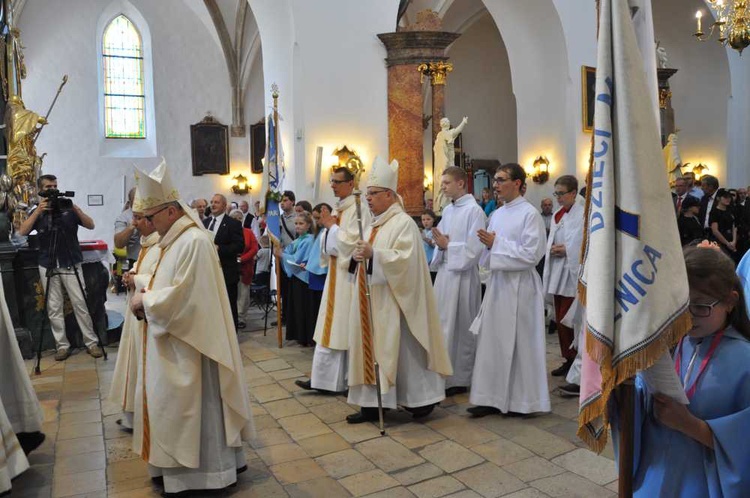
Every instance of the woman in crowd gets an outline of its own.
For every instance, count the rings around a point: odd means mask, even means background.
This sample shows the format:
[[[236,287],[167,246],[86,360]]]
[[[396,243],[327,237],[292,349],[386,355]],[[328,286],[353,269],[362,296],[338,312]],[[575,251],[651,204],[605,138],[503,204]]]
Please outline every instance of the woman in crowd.
[[[436,245],[434,241],[432,230],[437,220],[434,212],[430,210],[425,210],[421,216],[421,220],[423,228],[422,233],[422,239],[428,265],[432,259]],[[430,272],[432,281],[434,283],[437,272]]]
[[[308,285],[309,279],[309,273],[302,264],[307,262],[313,243],[313,237],[311,233],[313,221],[310,213],[304,211],[295,217],[295,229],[297,238],[281,252],[280,248],[276,249],[278,257],[282,258],[284,271],[291,280],[291,288],[286,304],[287,308],[286,340],[297,340],[301,346],[313,346],[311,327],[307,326],[307,316],[305,308],[307,302],[312,299]]]
[[[255,258],[259,250],[259,244],[252,230],[248,228],[243,228],[244,242],[244,250],[239,257],[240,269],[240,280],[238,283],[238,312],[241,318],[244,316],[245,320],[240,320],[238,324],[238,328],[245,328],[247,318],[246,314],[250,305],[250,286],[253,280],[255,268]],[[230,217],[242,222],[243,218],[243,213],[238,208],[230,213]]]
[[[303,212],[308,212],[306,213],[312,214],[313,210],[311,203],[305,200],[301,200],[296,203],[294,209],[296,214],[299,214]]]
[[[713,208],[709,215],[709,226],[711,231],[712,239],[719,243],[720,247],[728,254],[734,258],[737,251],[737,227],[735,223],[735,218],[733,213],[731,193],[725,189],[719,189],[716,194]]]
[[[482,197],[480,205],[488,217],[497,207],[497,203],[495,198],[493,194],[489,188],[483,188],[482,191]]]
[[[700,211],[700,200],[692,196],[687,195],[681,205],[681,212],[678,218],[678,229],[680,236],[682,246],[685,246],[696,240],[702,240],[705,234],[703,227],[698,216]]]
[[[698,246],[686,248],[685,254],[690,296],[689,310],[693,318],[693,327],[678,344],[674,353],[674,368],[683,384],[689,403],[684,405],[662,394],[650,392],[645,383],[638,376],[636,398],[634,484],[636,497],[694,498],[745,497],[750,489],[750,447],[741,435],[750,424],[750,323],[741,285],[732,261],[718,249]],[[618,424],[613,419],[613,437],[617,440]]]

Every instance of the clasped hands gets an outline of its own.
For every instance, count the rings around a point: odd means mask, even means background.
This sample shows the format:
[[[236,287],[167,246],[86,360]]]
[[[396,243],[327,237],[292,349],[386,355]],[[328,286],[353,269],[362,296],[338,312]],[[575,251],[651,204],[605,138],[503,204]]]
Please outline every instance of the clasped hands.
[[[373,249],[371,245],[363,240],[360,240],[356,243],[352,258],[358,262],[362,262],[366,260],[371,259],[373,255]]]
[[[550,249],[550,254],[551,256],[560,257],[564,257],[566,256],[566,252],[565,245],[563,244],[553,244]]]
[[[477,230],[477,235],[481,242],[489,249],[491,249],[494,243],[495,239],[495,232],[490,232],[483,229]]]
[[[131,297],[130,302],[130,309],[136,317],[140,320],[145,319],[145,314],[143,302],[143,296],[147,290],[142,288],[141,292],[136,293]]]

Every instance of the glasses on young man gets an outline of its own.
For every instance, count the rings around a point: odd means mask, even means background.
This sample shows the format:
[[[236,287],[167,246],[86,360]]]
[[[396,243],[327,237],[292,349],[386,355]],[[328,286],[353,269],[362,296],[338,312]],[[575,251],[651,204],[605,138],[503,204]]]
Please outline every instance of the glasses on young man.
[[[557,198],[561,197],[575,191],[571,190],[570,190],[568,191],[563,192],[557,191],[553,192],[553,196]]]

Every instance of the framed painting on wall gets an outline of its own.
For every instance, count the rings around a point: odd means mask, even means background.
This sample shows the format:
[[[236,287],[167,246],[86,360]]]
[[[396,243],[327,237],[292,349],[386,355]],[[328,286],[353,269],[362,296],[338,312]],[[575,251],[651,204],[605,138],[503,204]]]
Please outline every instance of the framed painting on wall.
[[[228,126],[222,124],[208,114],[201,122],[190,126],[191,138],[192,167],[194,176],[200,176],[206,174],[216,174],[225,175],[229,173],[228,132]]]
[[[582,128],[584,132],[592,132],[593,130],[595,93],[596,75],[596,68],[586,66],[582,66],[582,79],[581,83],[582,87]]]
[[[265,155],[266,146],[265,129],[265,120],[262,120],[257,123],[250,126],[251,152],[251,171],[255,174],[263,173],[263,165],[262,160]]]

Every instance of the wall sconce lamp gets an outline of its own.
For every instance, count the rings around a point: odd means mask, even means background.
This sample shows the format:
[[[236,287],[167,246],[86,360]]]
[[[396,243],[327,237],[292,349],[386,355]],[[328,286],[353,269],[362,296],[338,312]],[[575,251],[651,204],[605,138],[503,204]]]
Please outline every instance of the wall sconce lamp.
[[[430,191],[432,190],[433,186],[433,181],[426,175],[424,175],[423,184],[423,188],[425,192]]]
[[[697,181],[699,181],[704,174],[709,170],[708,166],[702,163],[699,163],[692,168],[692,172],[694,173],[695,179]]]
[[[533,164],[532,171],[529,175],[535,183],[542,184],[546,183],[549,179],[549,160],[544,156],[540,156],[534,160]]]
[[[242,174],[238,174],[237,176],[233,177],[235,184],[231,187],[232,193],[239,195],[244,195],[248,194],[251,189],[248,183],[248,179]]]

